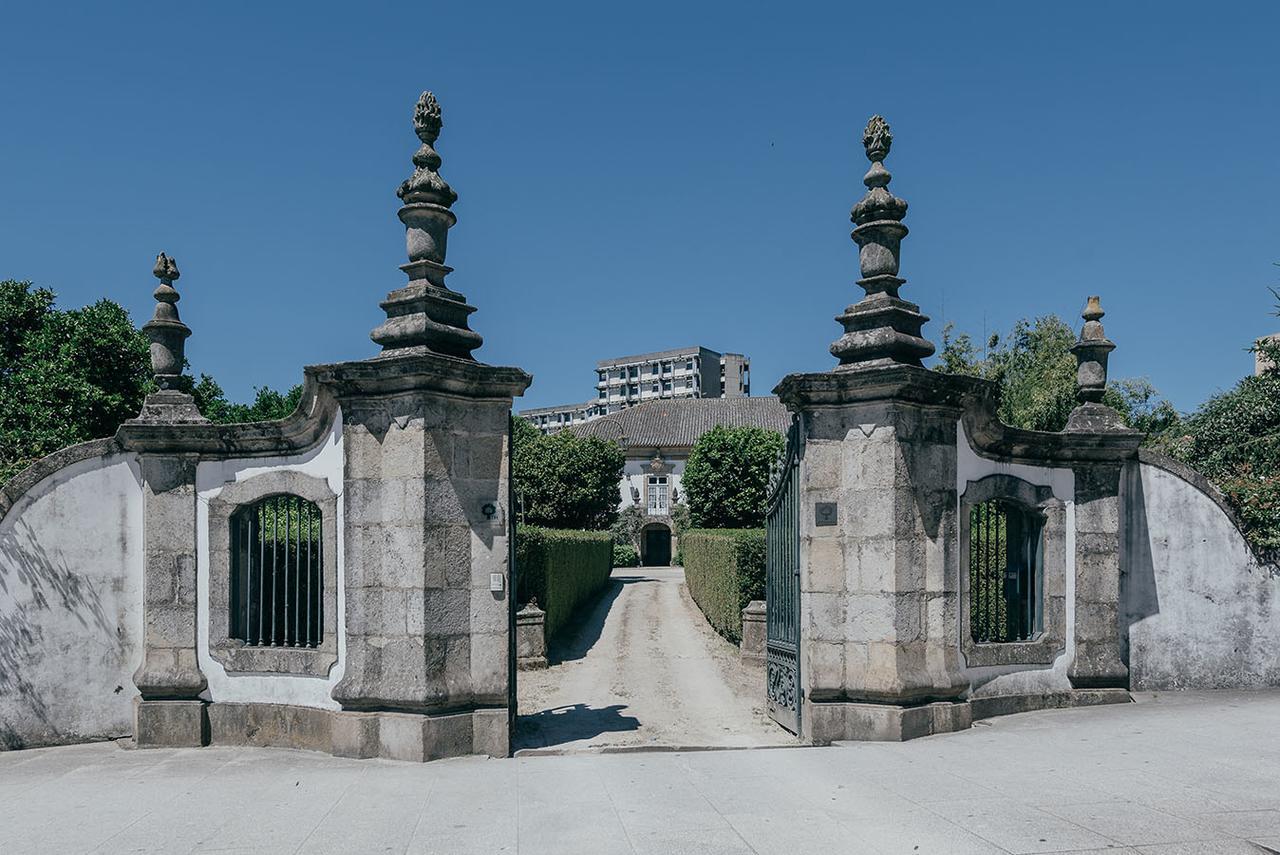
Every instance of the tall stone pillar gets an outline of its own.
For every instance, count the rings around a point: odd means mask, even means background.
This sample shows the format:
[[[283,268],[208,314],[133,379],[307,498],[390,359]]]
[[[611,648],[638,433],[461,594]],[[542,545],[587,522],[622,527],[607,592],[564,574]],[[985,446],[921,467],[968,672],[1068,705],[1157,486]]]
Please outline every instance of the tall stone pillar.
[[[1075,478],[1075,560],[1076,594],[1075,598],[1074,657],[1067,674],[1073,686],[1078,689],[1125,688],[1128,684],[1128,671],[1123,659],[1120,622],[1122,522],[1120,491],[1123,463],[1118,461],[1081,462],[1073,466]],[[1075,434],[1129,435],[1137,445],[1138,434],[1125,426],[1118,412],[1102,403],[1106,388],[1108,355],[1116,347],[1106,336],[1100,319],[1104,316],[1099,297],[1090,296],[1082,315],[1085,321],[1079,340],[1072,349],[1077,359],[1077,406],[1071,413],[1066,431]]]
[[[916,305],[900,298],[899,255],[907,203],[888,192],[890,175],[882,164],[893,141],[887,124],[878,115],[870,120],[862,139],[871,167],[864,179],[868,193],[852,210],[853,240],[859,244],[864,298],[837,317],[846,331],[830,348],[841,364],[832,372],[788,375],[774,391],[789,407],[803,416],[806,434],[800,498],[802,732],[819,745],[842,739],[902,739],[969,726],[969,705],[961,700],[968,688],[959,661],[957,545],[956,437],[966,379],[937,374],[920,366],[934,347],[919,334],[926,319]]]
[[[444,286],[446,234],[456,218],[449,208],[458,197],[437,172],[442,160],[433,148],[442,124],[439,106],[432,93],[423,93],[413,118],[421,146],[414,158],[415,172],[399,189],[410,261],[402,267],[411,281],[381,303],[388,317],[371,335],[384,349],[378,358],[321,368],[321,380],[332,385],[342,405],[345,464],[344,519],[346,662],[344,675],[331,694],[350,713],[335,718],[333,740],[335,753],[423,760],[474,752],[505,757],[508,751],[509,622],[509,420],[513,400],[532,380],[523,370],[481,364],[470,356],[482,339],[466,325],[472,309],[461,294]]]
[[[155,293],[157,304],[153,319],[142,328],[151,341],[152,376],[159,390],[146,397],[141,415],[122,426],[120,434],[127,447],[139,453],[143,487],[144,629],[144,660],[133,678],[141,696],[135,703],[135,741],[140,747],[197,746],[207,743],[206,703],[199,697],[207,685],[197,661],[196,465],[199,456],[181,451],[174,441],[178,426],[204,423],[190,396],[180,391],[184,344],[191,331],[177,316],[178,293],[172,286],[180,275],[174,260],[161,253],[153,273],[161,282]]]

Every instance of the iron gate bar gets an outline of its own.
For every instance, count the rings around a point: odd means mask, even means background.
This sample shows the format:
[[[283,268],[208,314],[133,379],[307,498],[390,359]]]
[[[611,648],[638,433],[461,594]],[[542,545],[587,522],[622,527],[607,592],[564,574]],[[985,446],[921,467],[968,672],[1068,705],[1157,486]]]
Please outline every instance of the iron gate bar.
[[[799,466],[802,455],[804,434],[801,419],[796,415],[788,431],[786,445],[777,463],[767,502],[766,525],[766,698],[770,716],[782,726],[795,733],[800,733],[799,634]]]

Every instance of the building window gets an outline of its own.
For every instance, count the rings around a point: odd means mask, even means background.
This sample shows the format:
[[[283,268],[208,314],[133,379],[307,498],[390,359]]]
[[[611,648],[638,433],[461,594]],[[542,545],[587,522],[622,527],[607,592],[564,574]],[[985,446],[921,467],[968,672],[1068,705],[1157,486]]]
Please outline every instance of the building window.
[[[647,477],[647,491],[648,497],[647,502],[649,515],[665,515],[669,513],[668,489],[668,477],[651,475]]]
[[[692,389],[694,385],[693,378],[688,378],[685,382],[685,389]]]
[[[605,399],[607,395],[607,390],[601,388],[598,393],[598,399]]]
[[[652,384],[651,391],[655,394],[659,392],[659,384],[656,382]]]
[[[672,382],[669,380],[663,382],[662,387],[664,392],[670,392],[672,389]]]
[[[974,643],[1002,643],[1030,641],[1043,631],[1043,540],[1044,518],[1039,514],[1013,501],[995,498],[969,506],[969,631]]]
[[[631,396],[638,396],[639,392],[639,388],[638,385],[633,385],[629,387],[628,394]]]
[[[694,368],[694,361],[691,359],[686,362],[686,370],[692,371]]]
[[[322,514],[317,504],[295,495],[278,493],[237,509],[230,519],[231,578],[230,583],[230,638],[242,640],[249,647],[316,647],[324,637],[324,615]]]

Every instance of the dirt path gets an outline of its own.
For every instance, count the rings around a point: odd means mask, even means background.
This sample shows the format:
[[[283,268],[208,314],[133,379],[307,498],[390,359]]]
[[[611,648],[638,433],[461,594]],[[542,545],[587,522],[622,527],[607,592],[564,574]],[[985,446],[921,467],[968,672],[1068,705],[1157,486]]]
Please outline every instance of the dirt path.
[[[576,751],[645,746],[714,747],[794,744],[794,737],[769,720],[764,710],[763,667],[741,664],[736,647],[715,634],[687,594],[681,568],[634,568],[614,571],[610,587],[581,625],[551,651],[552,666],[544,671],[521,672],[518,676],[519,710],[518,747]]]

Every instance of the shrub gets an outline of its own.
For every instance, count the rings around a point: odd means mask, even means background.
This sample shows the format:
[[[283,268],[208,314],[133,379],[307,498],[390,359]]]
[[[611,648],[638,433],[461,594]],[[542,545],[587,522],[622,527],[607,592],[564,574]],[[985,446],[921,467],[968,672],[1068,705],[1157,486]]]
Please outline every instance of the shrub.
[[[750,601],[765,599],[765,533],[763,529],[691,529],[681,538],[680,545],[684,563],[686,583],[692,598],[718,633],[735,643],[741,642],[741,611]]]
[[[763,428],[717,426],[697,439],[691,451],[682,480],[689,510],[690,524],[698,528],[750,528],[763,525],[766,507],[770,470],[785,445],[781,433]]]
[[[616,519],[619,500],[619,485],[625,461],[624,453],[619,443],[594,437],[579,437],[567,429],[551,435],[542,435],[523,418],[514,418],[512,428],[515,485],[520,519],[527,523],[554,528],[599,530],[608,528]]]
[[[640,557],[636,548],[629,544],[615,544],[613,547],[613,566],[627,568],[640,566]]]
[[[611,570],[613,546],[611,536],[606,532],[598,532],[550,529],[523,525],[518,527],[516,537],[516,562],[517,602],[525,603],[534,598],[546,613],[545,634],[549,640],[568,625],[579,608],[591,601],[608,582]]]

